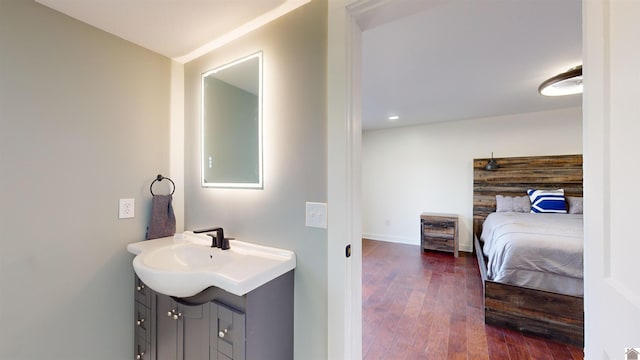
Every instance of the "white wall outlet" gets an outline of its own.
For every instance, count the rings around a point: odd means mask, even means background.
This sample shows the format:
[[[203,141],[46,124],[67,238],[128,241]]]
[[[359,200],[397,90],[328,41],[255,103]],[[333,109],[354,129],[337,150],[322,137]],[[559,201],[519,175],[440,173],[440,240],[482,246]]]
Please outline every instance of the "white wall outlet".
[[[135,199],[130,198],[132,199],[120,199],[119,202],[119,217],[120,219],[129,218],[134,218],[135,214]]]
[[[306,202],[306,216],[305,225],[308,227],[327,228],[327,203]]]

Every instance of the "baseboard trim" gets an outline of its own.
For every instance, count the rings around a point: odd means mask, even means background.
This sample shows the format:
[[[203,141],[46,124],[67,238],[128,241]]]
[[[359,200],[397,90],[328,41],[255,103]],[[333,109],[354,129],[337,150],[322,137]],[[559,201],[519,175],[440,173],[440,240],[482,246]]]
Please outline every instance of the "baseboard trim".
[[[413,239],[404,237],[392,236],[376,234],[367,233],[363,233],[361,237],[372,240],[389,242],[405,244],[416,245],[420,245],[419,239]]]
[[[378,241],[382,241],[403,244],[416,245],[420,246],[420,240],[418,239],[416,240],[408,238],[402,237],[383,235],[367,233],[363,233],[361,238]],[[459,251],[472,253],[473,251],[472,247],[465,244],[459,244]]]

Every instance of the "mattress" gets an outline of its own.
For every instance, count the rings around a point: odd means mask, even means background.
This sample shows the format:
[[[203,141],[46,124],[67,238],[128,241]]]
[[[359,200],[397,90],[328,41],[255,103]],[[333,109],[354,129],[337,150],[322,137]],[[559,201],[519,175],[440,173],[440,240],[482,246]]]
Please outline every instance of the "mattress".
[[[487,259],[487,277],[493,281],[574,296],[583,296],[583,214],[539,214],[508,212],[491,213],[483,224],[483,230],[480,239],[483,243],[483,252]]]

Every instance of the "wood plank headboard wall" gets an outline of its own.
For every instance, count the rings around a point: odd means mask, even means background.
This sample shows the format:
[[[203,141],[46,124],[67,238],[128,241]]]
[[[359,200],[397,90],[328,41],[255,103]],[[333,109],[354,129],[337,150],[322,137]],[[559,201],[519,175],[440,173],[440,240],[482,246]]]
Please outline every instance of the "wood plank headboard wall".
[[[489,159],[474,159],[473,165],[474,169],[473,227],[473,233],[479,237],[482,229],[482,224],[488,214],[495,211],[496,207],[495,195],[516,196],[525,196],[527,190],[532,188],[543,189],[555,189],[564,188],[566,196],[583,196],[583,186],[582,155],[561,155],[557,156],[546,156],[524,157],[495,158],[500,168],[494,171],[489,171],[484,169]]]

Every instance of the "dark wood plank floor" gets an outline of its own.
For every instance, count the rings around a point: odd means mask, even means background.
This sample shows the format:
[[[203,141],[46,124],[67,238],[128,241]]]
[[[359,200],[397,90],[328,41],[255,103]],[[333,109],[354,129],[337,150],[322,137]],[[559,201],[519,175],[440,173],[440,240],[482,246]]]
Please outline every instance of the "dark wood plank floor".
[[[422,252],[419,246],[367,240],[363,240],[363,359],[413,359],[505,359],[520,360],[556,359],[583,360],[583,353],[581,349],[525,335],[519,332],[485,325],[483,318],[481,281],[476,259],[473,254],[461,252],[457,260],[452,254],[432,252]]]

